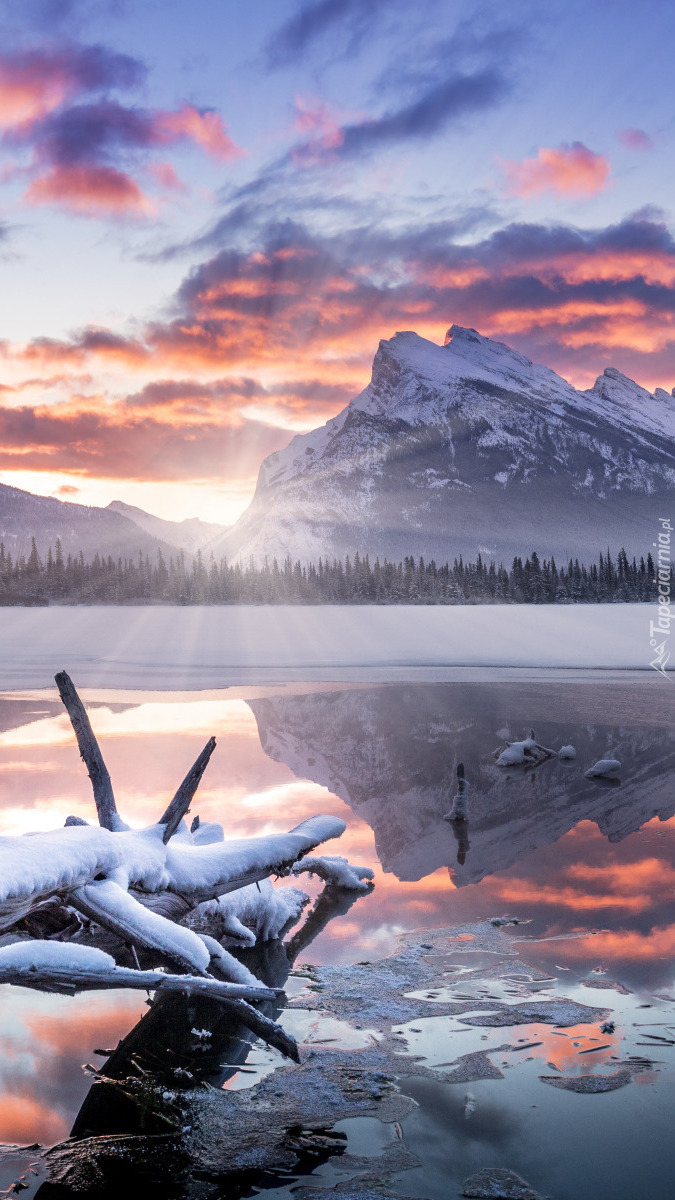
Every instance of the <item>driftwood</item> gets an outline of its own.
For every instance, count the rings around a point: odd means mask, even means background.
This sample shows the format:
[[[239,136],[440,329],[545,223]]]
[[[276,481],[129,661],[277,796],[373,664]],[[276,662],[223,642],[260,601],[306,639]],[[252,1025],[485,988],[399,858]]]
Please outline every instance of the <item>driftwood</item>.
[[[506,741],[506,749],[498,749],[493,752],[498,766],[515,766],[522,765],[526,768],[535,767],[553,757],[557,757],[557,751],[543,746],[536,742],[535,731],[531,728],[529,736],[521,741],[511,742]]]
[[[165,826],[163,840],[165,844],[169,841],[179,827],[181,821],[187,814],[193,797],[216,745],[216,739],[212,736],[206,745],[177,790],[171,802],[160,819],[159,824]]]
[[[274,1000],[279,991],[261,985],[256,986],[225,982],[208,977],[200,977],[188,975],[175,975],[159,971],[141,970],[119,967],[107,971],[83,970],[73,967],[67,969],[31,967],[10,967],[0,966],[0,983],[8,983],[25,986],[36,990],[73,994],[83,991],[128,988],[148,991],[153,990],[192,992],[222,1001],[257,1000]]]
[[[116,826],[117,809],[110,777],[84,706],[68,674],[63,671],[54,676],[60,696],[67,711],[76,737],[80,754],[86,766],[92,785],[100,825],[112,831]]]
[[[341,834],[346,826],[340,819],[324,816],[311,817],[287,833],[240,840],[234,843],[172,840],[183,820],[215,747],[215,738],[210,738],[157,823],[144,830],[130,830],[119,815],[109,774],[84,706],[65,670],[56,676],[56,683],[74,729],[80,753],[90,777],[100,828],[70,816],[64,829],[23,839],[0,839],[0,926],[31,938],[0,951],[0,981],[71,995],[80,990],[123,987],[155,991],[157,996],[176,993],[218,1003],[235,1026],[242,1027],[297,1061],[296,1041],[255,1006],[278,996],[209,938],[180,924],[197,905],[275,875],[287,875],[321,842]],[[279,901],[269,909],[263,894],[252,918],[265,937],[277,938]],[[343,860],[335,859],[349,886],[364,887],[363,879],[373,874],[366,868],[352,868]],[[135,968],[116,965],[115,956],[127,962],[130,956]],[[180,974],[163,970],[166,961],[176,964]],[[139,952],[148,968],[161,964],[163,969],[141,969]],[[73,951],[55,954],[57,942]]]

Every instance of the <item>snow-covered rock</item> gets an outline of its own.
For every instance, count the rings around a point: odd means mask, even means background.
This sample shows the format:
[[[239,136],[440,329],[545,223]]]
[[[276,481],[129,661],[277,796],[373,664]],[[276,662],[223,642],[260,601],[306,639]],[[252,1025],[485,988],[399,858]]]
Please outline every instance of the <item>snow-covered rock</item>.
[[[562,746],[558,752],[558,758],[562,760],[574,760],[577,756],[575,747],[569,744]]]
[[[617,777],[621,769],[621,763],[615,759],[603,759],[598,761],[587,770],[584,773],[587,778],[612,778]]]

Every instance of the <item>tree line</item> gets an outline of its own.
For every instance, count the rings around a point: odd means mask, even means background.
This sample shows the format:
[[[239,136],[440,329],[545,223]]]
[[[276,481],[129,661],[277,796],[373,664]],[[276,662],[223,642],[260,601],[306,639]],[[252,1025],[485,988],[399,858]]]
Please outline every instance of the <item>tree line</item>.
[[[0,543],[0,605],[89,604],[419,604],[656,602],[657,580],[652,555],[630,560],[623,548],[614,559],[609,550],[598,555],[598,561],[586,566],[575,559],[558,566],[553,558],[542,558],[534,551],[525,558],[515,557],[510,567],[485,561],[479,553],[475,562],[465,562],[461,556],[441,565],[411,555],[398,562],[358,555],[306,564],[290,559],[243,563],[203,558],[200,552],[189,562],[181,551],[167,560],[159,549],[155,558],[114,558],[97,553],[86,562],[83,553],[64,556],[59,540],[42,560],[33,537],[30,555],[13,558]],[[675,591],[670,567],[671,595]]]

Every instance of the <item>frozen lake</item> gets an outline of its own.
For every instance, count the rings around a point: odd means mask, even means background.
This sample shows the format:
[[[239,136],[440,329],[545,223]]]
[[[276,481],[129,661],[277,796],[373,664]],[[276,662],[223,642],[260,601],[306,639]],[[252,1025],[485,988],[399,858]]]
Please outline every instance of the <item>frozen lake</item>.
[[[480,681],[254,685],[189,694],[93,690],[88,697],[91,718],[112,776],[120,810],[135,826],[153,822],[209,735],[219,743],[192,809],[204,820],[224,820],[228,837],[282,830],[319,811],[345,819],[347,832],[325,850],[376,868],[376,889],[337,914],[297,955],[294,967],[380,959],[396,950],[401,933],[438,929],[505,915],[520,919],[502,937],[541,973],[535,999],[563,996],[611,1010],[616,1029],[602,1036],[598,1022],[557,1030],[541,1023],[506,1029],[466,1029],[435,1013],[394,1027],[401,1044],[425,1063],[442,1065],[467,1052],[485,1051],[498,1076],[457,1085],[408,1073],[398,1086],[420,1106],[401,1122],[403,1140],[421,1165],[397,1176],[395,1193],[441,1200],[457,1198],[462,1180],[483,1165],[507,1165],[555,1200],[665,1200],[671,1196],[675,1157],[667,1126],[675,1094],[675,977],[672,954],[675,943],[675,689],[654,673],[578,679],[572,671],[547,678]],[[0,1142],[47,1143],[65,1138],[92,1085],[81,1064],[104,1062],[97,1049],[116,1046],[147,1010],[139,993],[49,996],[4,986],[0,1032]],[[55,828],[71,813],[92,820],[90,784],[56,692],[23,690],[0,696],[0,835]],[[533,991],[518,976],[484,982],[485,955],[472,951],[470,935],[462,935],[440,959],[448,997],[481,996],[491,990],[511,1004]],[[575,744],[578,760],[499,770],[493,750],[533,726],[545,745]],[[606,1075],[628,1060],[644,1064],[627,1085],[610,1094],[580,1095],[543,1085],[540,1075]],[[298,1009],[281,1017],[301,1041],[321,1047],[345,1036],[344,1024]],[[255,1045],[245,1068],[208,1076],[215,1087],[248,1088],[280,1063],[278,1057]],[[299,1179],[266,1181],[248,1193],[288,1197],[300,1183],[331,1187],[342,1178],[338,1159]],[[459,835],[444,818],[461,758],[471,784],[468,828]],[[380,1153],[378,1122],[341,1123],[361,1154]],[[620,783],[594,782],[583,775],[588,764],[609,755],[623,762]],[[0,1188],[17,1174],[10,1156],[4,1175],[0,1160]],[[467,1089],[475,1096],[475,1113],[464,1114]],[[291,974],[287,990],[297,993],[304,980]],[[354,1051],[369,1035],[353,1027]]]
[[[650,623],[657,616],[653,605],[605,605],[563,606],[301,606],[0,608],[0,691],[50,686],[56,671],[65,667],[80,687],[183,689],[217,688],[239,684],[296,681],[451,679],[456,669],[484,672],[502,668],[545,671],[555,668],[645,671],[663,686],[666,681],[651,670]]]

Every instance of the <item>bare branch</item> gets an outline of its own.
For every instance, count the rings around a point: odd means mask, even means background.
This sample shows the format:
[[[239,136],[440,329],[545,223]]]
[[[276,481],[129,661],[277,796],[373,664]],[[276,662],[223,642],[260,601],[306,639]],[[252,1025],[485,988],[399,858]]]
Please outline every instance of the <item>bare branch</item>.
[[[76,737],[80,754],[85,764],[91,781],[100,826],[112,831],[117,810],[110,777],[84,707],[71,679],[63,670],[54,677],[62,700],[67,711]]]
[[[181,821],[189,810],[190,804],[216,745],[216,738],[212,736],[180,785],[169,805],[160,819],[159,824],[165,825],[163,840],[165,845],[175,833]]]
[[[40,990],[73,994],[79,991],[127,988],[146,990],[178,991],[209,996],[228,1004],[237,1003],[242,998],[257,1000],[275,1000],[278,995],[278,989],[270,989],[264,985],[252,986],[220,981],[207,977],[170,974],[158,971],[140,971],[129,968],[119,967],[108,969],[81,969],[77,967],[23,966],[0,966],[0,981]]]

